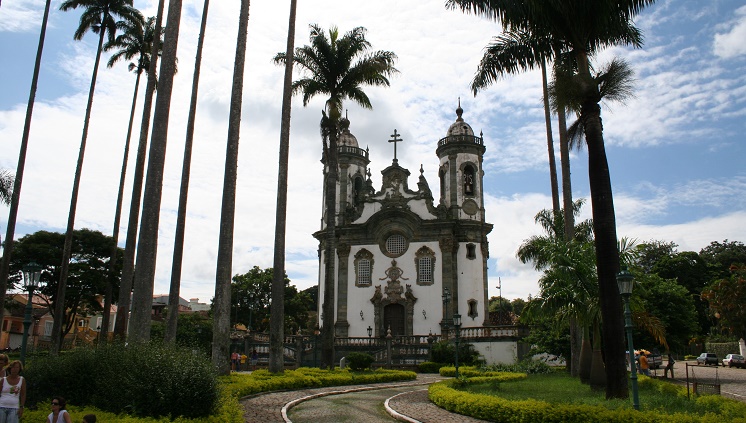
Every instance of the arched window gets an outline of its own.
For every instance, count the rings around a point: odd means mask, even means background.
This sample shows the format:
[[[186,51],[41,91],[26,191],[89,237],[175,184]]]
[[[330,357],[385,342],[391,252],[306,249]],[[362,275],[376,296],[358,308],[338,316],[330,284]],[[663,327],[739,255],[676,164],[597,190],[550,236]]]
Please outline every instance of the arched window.
[[[463,168],[463,192],[465,196],[475,196],[475,169],[470,165],[468,165]]]
[[[423,245],[415,254],[415,264],[417,271],[417,285],[431,285],[434,283],[435,253],[429,248]]]
[[[354,257],[354,264],[356,276],[355,282],[356,286],[370,286],[372,282],[373,256],[367,249],[361,249]]]
[[[439,170],[440,193],[440,197],[441,199],[445,198],[445,175],[443,170]]]
[[[474,319],[478,316],[478,309],[477,307],[478,303],[475,299],[471,299],[467,301],[468,309],[468,316]]]
[[[476,259],[476,245],[471,243],[470,243],[466,245],[466,256],[467,258],[472,260]]]
[[[363,199],[363,191],[364,185],[363,178],[359,176],[355,176],[353,180],[353,184],[352,201],[355,206],[359,206]]]

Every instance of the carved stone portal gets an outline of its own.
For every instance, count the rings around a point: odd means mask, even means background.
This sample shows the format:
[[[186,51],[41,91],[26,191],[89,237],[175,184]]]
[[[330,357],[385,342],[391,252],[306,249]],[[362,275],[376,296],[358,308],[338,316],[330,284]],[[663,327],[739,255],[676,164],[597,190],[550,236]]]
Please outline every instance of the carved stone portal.
[[[391,327],[392,335],[397,336],[413,336],[414,305],[417,300],[412,291],[411,286],[407,283],[403,289],[400,280],[409,280],[403,276],[403,270],[397,266],[396,260],[392,260],[392,265],[385,272],[385,277],[378,280],[386,280],[386,284],[382,290],[381,285],[376,286],[374,294],[370,300],[374,307],[374,314],[375,336],[379,337],[384,336],[389,328],[387,325]],[[400,309],[401,306],[405,309],[402,317],[400,313],[394,313],[394,309]],[[400,305],[400,307],[386,307],[390,305]],[[401,319],[405,320],[403,322],[399,321]],[[386,315],[387,312],[392,315]],[[394,319],[397,321],[388,321]]]

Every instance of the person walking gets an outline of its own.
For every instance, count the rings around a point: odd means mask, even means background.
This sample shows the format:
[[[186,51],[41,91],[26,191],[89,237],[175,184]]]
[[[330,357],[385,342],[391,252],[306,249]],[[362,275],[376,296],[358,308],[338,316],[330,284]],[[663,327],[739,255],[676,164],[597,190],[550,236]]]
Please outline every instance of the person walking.
[[[51,403],[52,412],[48,416],[47,423],[71,423],[71,418],[69,414],[66,409],[66,401],[63,397],[59,396],[54,396]]]
[[[646,376],[650,376],[650,373],[648,361],[646,354],[645,354],[641,352],[639,359],[640,372]]]
[[[674,377],[674,364],[675,362],[670,352],[668,354],[668,359],[667,364],[664,370],[664,376],[665,378],[669,377],[667,375],[670,369],[672,380]]]
[[[23,364],[18,360],[14,360],[8,366],[8,375],[4,377],[0,380],[0,423],[18,423],[20,418],[22,418],[26,396],[26,384],[24,379],[20,374],[23,369]]]
[[[258,354],[256,350],[257,349],[253,349],[251,355],[251,359],[252,371],[256,370],[256,368],[258,360]]]

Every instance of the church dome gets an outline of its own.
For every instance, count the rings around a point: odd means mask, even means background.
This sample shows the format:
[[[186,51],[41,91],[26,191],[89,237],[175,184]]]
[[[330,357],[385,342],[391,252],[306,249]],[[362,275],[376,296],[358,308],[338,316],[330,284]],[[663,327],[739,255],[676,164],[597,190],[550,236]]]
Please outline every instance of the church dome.
[[[340,120],[341,135],[339,135],[338,142],[338,146],[346,146],[359,147],[358,142],[356,138],[349,130],[350,121],[345,117]]]
[[[455,122],[449,127],[447,134],[448,137],[455,136],[461,136],[465,135],[470,136],[474,136],[474,133],[470,125],[464,121],[462,117],[463,111],[460,105],[460,100],[459,105],[456,110],[457,118]]]

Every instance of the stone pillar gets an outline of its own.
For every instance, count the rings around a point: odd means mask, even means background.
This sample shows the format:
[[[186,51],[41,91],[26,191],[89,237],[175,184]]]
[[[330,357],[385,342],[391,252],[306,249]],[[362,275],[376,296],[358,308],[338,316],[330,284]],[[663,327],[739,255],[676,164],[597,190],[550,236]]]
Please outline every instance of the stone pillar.
[[[337,272],[337,286],[338,290],[337,295],[337,318],[335,324],[335,335],[341,337],[348,337],[349,325],[347,318],[348,310],[347,311],[348,283],[348,268],[349,256],[351,249],[350,245],[346,243],[340,243],[337,248],[337,253],[339,261]]]

